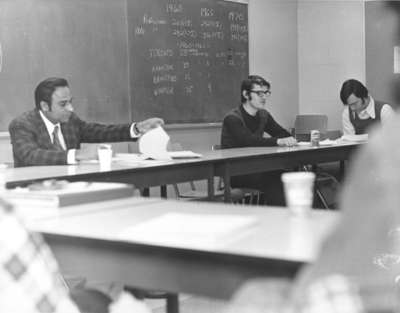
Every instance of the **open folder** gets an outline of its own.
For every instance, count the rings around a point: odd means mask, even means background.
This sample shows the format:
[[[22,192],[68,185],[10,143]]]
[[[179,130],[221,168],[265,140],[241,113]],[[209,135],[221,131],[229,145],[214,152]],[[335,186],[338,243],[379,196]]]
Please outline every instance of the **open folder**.
[[[198,158],[202,157],[202,155],[188,150],[183,150],[185,151],[169,151],[167,152],[169,156],[173,159],[177,159],[194,158]]]
[[[54,208],[93,202],[115,199],[126,197],[131,197],[134,193],[134,189],[132,185],[120,183],[94,182],[77,182],[55,181],[50,184],[44,183],[37,183],[25,188],[10,189],[2,193],[3,198],[17,206],[30,207]]]
[[[364,142],[368,141],[368,134],[362,134],[358,135],[344,135],[339,139],[341,140],[349,142]]]
[[[149,164],[146,160],[168,161],[174,159],[199,158],[203,155],[187,150],[181,151],[167,151],[167,146],[170,138],[163,128],[160,126],[150,130],[141,136],[139,140],[139,149],[140,155],[136,154],[117,154],[116,156],[119,161],[132,162],[140,164]]]

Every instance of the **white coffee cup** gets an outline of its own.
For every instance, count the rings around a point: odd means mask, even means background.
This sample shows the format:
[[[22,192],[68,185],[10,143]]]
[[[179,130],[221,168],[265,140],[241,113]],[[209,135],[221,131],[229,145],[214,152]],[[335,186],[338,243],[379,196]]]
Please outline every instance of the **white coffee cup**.
[[[313,200],[313,192],[315,176],[314,172],[290,172],[282,174],[282,179],[284,187],[285,194],[286,204],[289,208],[293,214],[300,216],[306,216],[310,211],[312,206]]]
[[[99,163],[101,168],[109,168],[111,164],[112,158],[112,150],[111,145],[106,144],[102,144],[98,146],[98,157]]]

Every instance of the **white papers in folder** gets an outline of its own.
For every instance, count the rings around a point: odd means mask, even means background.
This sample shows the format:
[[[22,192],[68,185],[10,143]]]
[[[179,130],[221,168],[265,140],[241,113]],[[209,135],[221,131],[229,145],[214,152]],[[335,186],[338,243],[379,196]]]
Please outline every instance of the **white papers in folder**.
[[[162,215],[123,230],[119,235],[122,240],[136,241],[159,245],[164,245],[193,248],[200,247],[221,246],[241,235],[241,231],[245,232],[248,228],[256,224],[256,217],[247,215],[197,214],[174,212],[170,212]]]
[[[159,126],[150,130],[141,136],[138,143],[140,153],[144,155],[147,158],[151,158],[155,160],[171,160],[171,158],[167,152],[167,145],[170,138],[161,126]]]
[[[337,144],[335,140],[326,139],[319,142],[319,146],[329,146]],[[311,146],[311,142],[300,141],[296,143],[298,144],[296,145],[300,146],[309,147]]]
[[[202,155],[188,150],[185,150],[181,151],[169,151],[168,154],[172,159],[177,159],[194,158],[198,158],[202,157]]]
[[[362,134],[360,135],[343,135],[339,140],[350,142],[364,142],[368,141],[368,134]]]

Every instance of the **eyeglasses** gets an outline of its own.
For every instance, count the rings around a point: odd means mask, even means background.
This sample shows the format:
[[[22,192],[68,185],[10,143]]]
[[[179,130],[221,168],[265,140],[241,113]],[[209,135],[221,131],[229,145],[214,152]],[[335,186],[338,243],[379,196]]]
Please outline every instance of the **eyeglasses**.
[[[260,97],[265,96],[267,97],[271,95],[271,91],[269,90],[264,91],[260,90],[250,90],[250,91],[255,93]]]

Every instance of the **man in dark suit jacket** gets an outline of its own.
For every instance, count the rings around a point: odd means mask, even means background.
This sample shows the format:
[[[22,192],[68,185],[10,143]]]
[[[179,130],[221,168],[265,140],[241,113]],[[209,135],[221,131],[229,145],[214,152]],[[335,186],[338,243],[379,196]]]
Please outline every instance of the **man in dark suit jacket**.
[[[71,92],[67,80],[60,78],[49,78],[39,83],[35,91],[35,101],[36,109],[26,112],[12,121],[9,126],[15,167],[39,165],[52,165],[73,164],[80,160],[97,158],[97,152],[93,147],[81,148],[80,143],[112,142],[136,140],[142,134],[153,128],[164,124],[163,120],[159,118],[151,118],[137,123],[116,125],[104,125],[96,123],[88,123],[80,119],[73,111]]]

